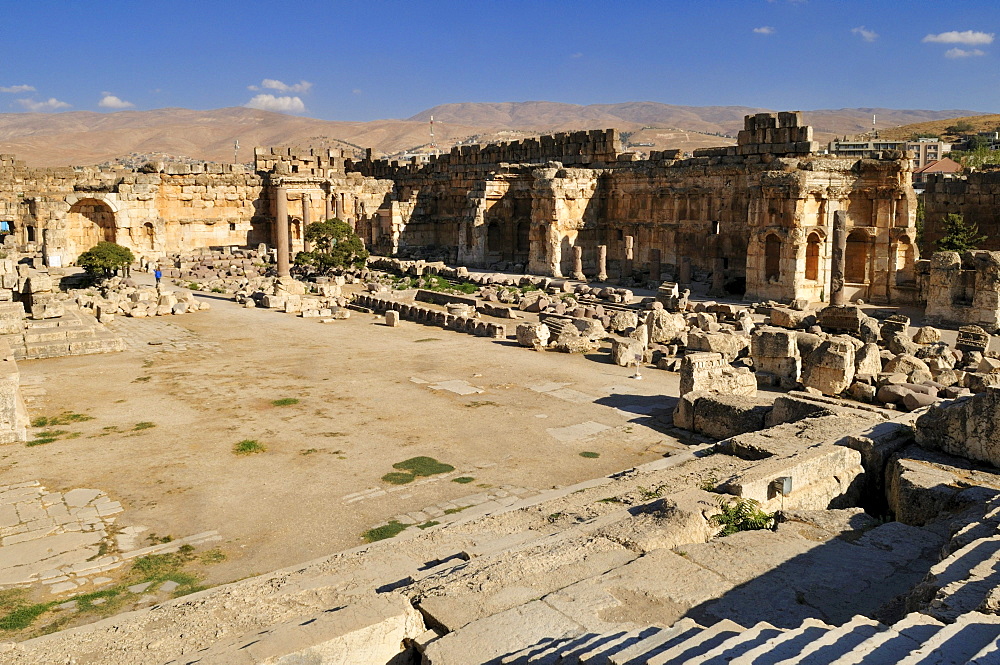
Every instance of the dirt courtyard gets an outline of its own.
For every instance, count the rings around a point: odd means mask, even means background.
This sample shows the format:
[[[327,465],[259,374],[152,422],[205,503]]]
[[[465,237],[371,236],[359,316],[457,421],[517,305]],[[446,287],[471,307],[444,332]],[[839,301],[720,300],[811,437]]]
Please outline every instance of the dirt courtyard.
[[[684,446],[648,425],[649,412],[672,405],[679,389],[677,374],[647,369],[641,382],[629,379],[632,370],[614,366],[605,351],[585,357],[518,348],[512,341],[496,341],[406,322],[396,329],[383,326],[381,317],[354,312],[352,319],[326,324],[292,315],[241,307],[220,297],[201,295],[212,303],[212,310],[182,316],[117,320],[109,327],[127,340],[130,349],[122,353],[20,362],[25,397],[31,418],[74,412],[93,418],[64,427],[72,433],[46,445],[0,447],[0,485],[36,480],[55,493],[84,487],[101,490],[124,507],[116,525],[174,538],[215,530],[226,561],[205,569],[205,583],[217,584],[297,564],[363,543],[361,534],[400,515],[510,485],[528,492],[569,484],[653,460]],[[423,455],[455,467],[456,471],[398,487],[381,480],[396,462]],[[252,439],[266,447],[265,453],[236,455],[234,445]],[[275,400],[299,401],[275,406]]]

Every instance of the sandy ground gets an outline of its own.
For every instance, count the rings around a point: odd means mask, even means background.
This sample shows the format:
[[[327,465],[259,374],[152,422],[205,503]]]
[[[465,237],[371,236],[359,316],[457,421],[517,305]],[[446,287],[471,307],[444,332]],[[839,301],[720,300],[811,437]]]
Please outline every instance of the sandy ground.
[[[678,390],[678,375],[649,368],[640,382],[626,378],[633,372],[611,364],[605,351],[585,357],[520,349],[511,341],[495,341],[405,322],[398,329],[383,326],[380,317],[356,313],[351,319],[328,324],[269,311],[245,309],[219,297],[204,295],[214,306],[210,311],[152,319],[120,319],[111,326],[128,340],[130,349],[120,354],[27,361],[19,364],[31,417],[73,411],[94,419],[63,428],[81,435],[40,446],[11,445],[0,449],[0,485],[37,479],[53,492],[82,487],[101,489],[126,507],[117,523],[176,538],[208,530],[220,531],[226,561],[206,569],[206,582],[216,584],[295,564],[360,544],[363,532],[400,514],[504,485],[541,489],[569,484],[655,459],[683,446],[647,424],[650,409],[672,406]],[[362,500],[348,500],[359,491],[392,488],[381,480],[394,463],[416,456],[431,456],[476,480],[463,486],[445,478]],[[484,391],[467,396],[429,386],[446,380],[462,380]],[[232,447],[243,439],[254,439],[268,447],[262,455],[236,456]],[[594,436],[574,438],[574,426],[595,422],[608,428]],[[298,398],[298,404],[275,407],[272,400]],[[153,422],[156,427],[135,431],[138,422]],[[599,452],[599,459],[580,457],[582,451]]]

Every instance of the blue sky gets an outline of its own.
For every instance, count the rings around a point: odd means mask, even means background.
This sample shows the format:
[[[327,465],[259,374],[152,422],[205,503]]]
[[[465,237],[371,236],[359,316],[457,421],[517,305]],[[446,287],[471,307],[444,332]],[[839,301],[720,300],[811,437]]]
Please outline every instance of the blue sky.
[[[1000,111],[1000,4],[994,0],[935,1],[915,0],[707,0],[631,2],[552,1],[378,2],[207,0],[199,2],[3,0],[4,36],[0,46],[0,112],[189,108],[202,109],[247,105],[331,120],[404,118],[441,103],[544,100],[582,104],[651,101],[687,105],[739,105],[786,109],[873,107]]]

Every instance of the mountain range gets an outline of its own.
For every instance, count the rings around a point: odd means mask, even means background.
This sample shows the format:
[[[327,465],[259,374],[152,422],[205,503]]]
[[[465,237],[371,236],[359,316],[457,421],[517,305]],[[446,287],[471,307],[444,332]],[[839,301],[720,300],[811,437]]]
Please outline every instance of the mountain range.
[[[227,163],[234,160],[234,141],[239,140],[238,161],[252,161],[252,146],[334,147],[357,151],[370,147],[376,155],[396,157],[410,151],[431,152],[430,120],[433,115],[437,149],[445,152],[456,144],[512,140],[552,132],[617,127],[636,150],[685,149],[733,144],[745,115],[771,110],[739,106],[678,106],[652,102],[582,105],[540,101],[443,104],[406,118],[362,122],[330,121],[238,107],[209,110],[166,108],[146,111],[34,113],[0,114],[0,153],[12,153],[32,166],[88,165],[117,160],[132,163],[154,154]],[[915,110],[859,108],[803,111],[804,122],[814,127],[815,138],[821,142],[870,130],[873,114],[880,129],[985,114],[968,110]]]

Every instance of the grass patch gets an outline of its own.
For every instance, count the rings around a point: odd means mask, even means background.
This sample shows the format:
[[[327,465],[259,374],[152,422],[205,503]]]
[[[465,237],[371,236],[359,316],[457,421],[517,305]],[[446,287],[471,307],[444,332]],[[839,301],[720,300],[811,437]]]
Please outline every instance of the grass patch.
[[[46,430],[38,433],[38,437],[43,438],[54,438],[62,436],[68,434],[69,432],[65,430]]]
[[[266,452],[266,446],[255,440],[243,440],[234,445],[233,452],[238,455],[251,455]]]
[[[282,398],[271,401],[271,405],[276,407],[280,407],[294,405],[299,403],[299,400],[296,398]]]
[[[498,406],[496,402],[490,401],[471,401],[473,402],[466,403],[465,406],[471,408],[476,408],[486,406]]]
[[[422,524],[418,525],[417,524],[417,528],[422,529],[426,529],[439,524],[439,522],[435,521],[429,521]]]
[[[345,437],[349,435],[343,432],[324,432],[321,436],[328,437]]]
[[[300,451],[300,455],[308,455],[313,454],[319,452],[319,449],[315,448],[307,448],[309,449],[304,449]]]
[[[0,630],[7,631],[15,631],[22,630],[28,627],[40,616],[49,610],[58,603],[52,601],[51,602],[26,605],[21,605],[14,608],[0,618]]]
[[[394,537],[406,529],[408,526],[394,520],[385,525],[368,530],[362,536],[365,542],[370,543]]]
[[[579,453],[579,457],[580,456],[584,458],[595,459],[600,457],[600,453],[589,451],[584,451]]]
[[[393,468],[412,472],[415,476],[429,476],[454,471],[454,467],[450,465],[438,462],[436,459],[424,456],[418,456],[393,464]]]
[[[423,342],[439,341],[439,338],[422,338],[414,341],[418,343]]]
[[[26,442],[26,447],[31,447],[48,444],[56,441],[59,439],[56,437],[40,437]]]
[[[198,558],[201,563],[207,565],[214,565],[226,560],[228,556],[218,548],[213,548],[202,553]]]
[[[152,377],[150,376],[141,376],[133,380],[133,383],[142,383],[150,381]]]
[[[466,484],[474,482],[475,478],[471,477],[464,476],[462,477],[453,478],[452,481],[453,482],[461,484]]]
[[[165,582],[172,581],[179,585],[171,594],[176,597],[202,590],[199,577],[183,570],[185,564],[194,560],[193,546],[175,553],[157,554],[136,559],[126,577],[125,586],[149,582],[151,583],[150,589],[156,589]]]
[[[616,497],[607,497],[602,499],[597,502],[604,503],[617,503],[619,504],[624,502],[620,498]]]
[[[382,477],[382,481],[394,485],[403,485],[412,482],[416,477],[414,474],[401,472],[391,472],[386,474]]]
[[[447,509],[444,510],[444,514],[447,515],[456,514],[461,512],[468,508],[468,505],[463,507],[459,507]]]
[[[93,420],[93,417],[88,415],[70,412],[65,412],[56,416],[41,416],[36,418],[31,421],[31,426],[35,428],[53,426],[63,426],[71,424]]]
[[[147,421],[141,421],[143,422],[136,423],[134,427],[133,426],[133,431],[140,431],[156,427],[155,423]]]

